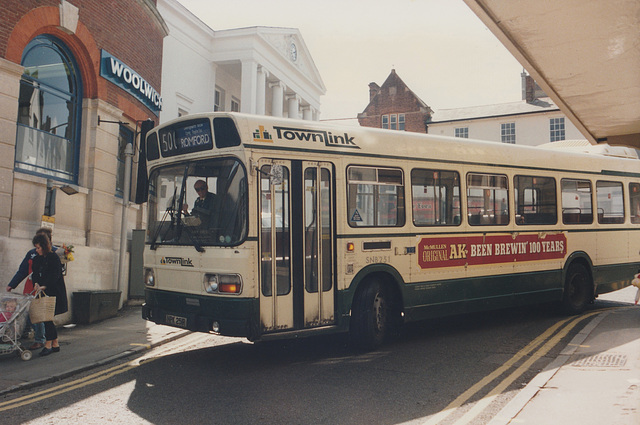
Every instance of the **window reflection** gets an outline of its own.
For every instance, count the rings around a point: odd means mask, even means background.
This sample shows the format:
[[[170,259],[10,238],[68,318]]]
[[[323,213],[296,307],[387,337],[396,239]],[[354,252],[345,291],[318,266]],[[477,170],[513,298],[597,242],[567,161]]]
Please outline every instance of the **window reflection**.
[[[188,162],[159,168],[152,171],[149,180],[149,230],[146,242],[156,244],[214,246],[233,246],[242,242],[247,234],[247,204],[248,200],[246,171],[237,159],[229,158],[212,159]],[[195,187],[207,186],[205,199],[211,197],[211,201],[198,201],[199,195]]]
[[[40,36],[30,42],[23,53],[22,64],[25,68],[20,87],[17,123],[16,154],[16,168],[73,182],[77,180],[77,151],[76,130],[79,114],[80,84],[72,57],[62,43],[52,37]]]

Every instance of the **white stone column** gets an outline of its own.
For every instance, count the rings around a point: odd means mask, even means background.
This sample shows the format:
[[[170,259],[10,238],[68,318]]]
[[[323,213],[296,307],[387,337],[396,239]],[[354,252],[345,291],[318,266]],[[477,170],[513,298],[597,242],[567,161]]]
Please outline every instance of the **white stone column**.
[[[243,60],[242,63],[241,90],[241,112],[245,113],[256,114],[256,104],[257,82],[257,78],[258,68],[257,63],[253,60]]]
[[[269,86],[272,90],[272,116],[277,117],[283,117],[284,95],[284,84],[279,81],[269,83]]]
[[[303,116],[303,120],[312,120],[313,118],[313,113],[312,108],[310,105],[306,105],[301,108],[302,110]]]
[[[266,111],[266,80],[269,76],[269,72],[262,66],[258,66],[257,71],[257,78],[256,101],[256,113],[259,115],[265,115]]]
[[[215,103],[215,94],[217,79],[217,75],[218,65],[212,61],[210,69],[210,79],[208,88],[208,92],[209,92],[207,97],[210,110],[213,111]]]
[[[298,112],[299,104],[299,97],[298,95],[294,93],[295,94],[290,94],[285,97],[287,97],[288,105],[288,117],[294,119],[299,119],[299,110]]]

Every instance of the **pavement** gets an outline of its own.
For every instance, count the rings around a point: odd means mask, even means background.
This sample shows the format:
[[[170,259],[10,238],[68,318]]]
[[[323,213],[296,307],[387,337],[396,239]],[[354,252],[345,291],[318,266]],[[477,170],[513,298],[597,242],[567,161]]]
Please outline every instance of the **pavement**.
[[[490,421],[489,425],[525,424],[546,425],[579,423],[583,424],[640,425],[640,307],[633,304],[636,288],[630,287],[599,298],[615,302],[612,307],[590,317],[587,324],[552,362],[510,400],[508,404]],[[36,351],[31,360],[25,362],[15,354],[0,356],[0,396],[22,389],[31,388],[68,377],[81,372],[125,358],[187,335],[187,331],[141,320],[141,306],[125,306],[115,317],[85,325],[69,325],[58,328],[61,351],[41,359]]]
[[[59,380],[93,368],[125,358],[187,335],[189,331],[177,328],[155,324],[142,319],[141,314],[141,306],[126,306],[114,317],[88,324],[69,325],[58,327],[58,337],[61,351],[43,358],[38,356],[40,349],[34,351],[31,360],[23,361],[16,352],[0,356],[0,396],[10,392],[34,387]],[[22,339],[23,345],[27,347],[34,341]]]
[[[565,425],[570,424],[593,425],[640,425],[640,306],[633,303],[637,289],[633,286],[622,290],[600,296],[598,300],[615,302],[611,308],[593,316],[582,330],[569,343],[560,354],[523,389],[490,421],[488,425]]]

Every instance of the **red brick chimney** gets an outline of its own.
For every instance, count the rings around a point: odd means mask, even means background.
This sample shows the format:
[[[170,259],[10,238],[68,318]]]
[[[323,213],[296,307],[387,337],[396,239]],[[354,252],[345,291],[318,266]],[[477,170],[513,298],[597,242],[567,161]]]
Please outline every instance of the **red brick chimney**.
[[[380,86],[378,86],[378,84],[374,82],[370,82],[369,85],[370,103],[376,95],[380,93]]]
[[[521,72],[522,84],[522,100],[524,100],[528,103],[531,103],[538,99],[542,97],[548,97],[544,92],[531,76],[525,72]]]

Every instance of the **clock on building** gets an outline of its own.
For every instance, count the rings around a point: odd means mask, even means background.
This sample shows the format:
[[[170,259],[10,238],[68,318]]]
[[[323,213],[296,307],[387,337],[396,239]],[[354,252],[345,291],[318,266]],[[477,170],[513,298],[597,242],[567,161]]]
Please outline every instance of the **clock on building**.
[[[297,60],[297,56],[298,54],[296,45],[292,42],[290,45],[289,50],[289,52],[291,60],[295,62]]]

